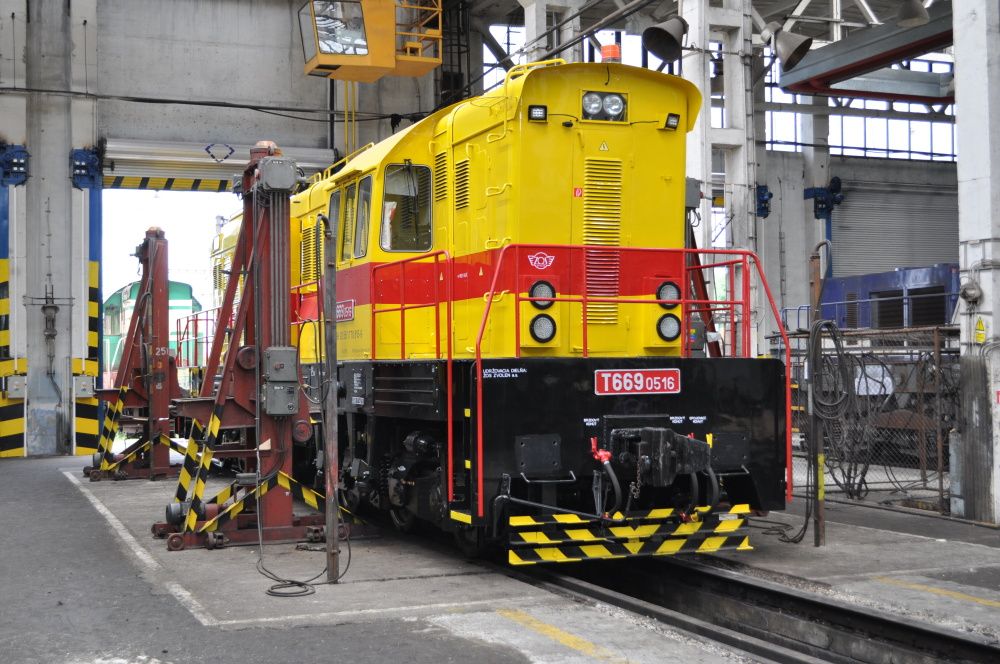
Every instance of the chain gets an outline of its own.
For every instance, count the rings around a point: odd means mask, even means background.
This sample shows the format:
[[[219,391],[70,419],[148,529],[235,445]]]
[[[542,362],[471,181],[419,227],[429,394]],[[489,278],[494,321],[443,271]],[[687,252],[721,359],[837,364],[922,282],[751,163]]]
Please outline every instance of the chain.
[[[641,461],[637,457],[636,462],[636,480],[630,483],[630,489],[633,499],[638,500],[642,484],[641,475]]]

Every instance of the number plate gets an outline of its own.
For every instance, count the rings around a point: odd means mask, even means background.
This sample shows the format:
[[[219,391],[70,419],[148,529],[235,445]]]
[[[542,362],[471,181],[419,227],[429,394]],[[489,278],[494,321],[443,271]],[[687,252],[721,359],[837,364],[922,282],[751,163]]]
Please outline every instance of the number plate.
[[[648,394],[675,394],[681,391],[680,369],[664,368],[662,369],[605,370],[595,370],[595,395]]]

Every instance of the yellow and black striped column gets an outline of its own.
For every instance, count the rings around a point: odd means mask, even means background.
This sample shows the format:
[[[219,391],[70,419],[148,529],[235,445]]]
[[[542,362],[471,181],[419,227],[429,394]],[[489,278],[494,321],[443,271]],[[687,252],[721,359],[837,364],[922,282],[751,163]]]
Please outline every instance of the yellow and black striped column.
[[[25,359],[13,359],[11,355],[11,311],[9,277],[9,258],[0,258],[0,377],[3,381],[3,391],[0,395],[0,457],[21,457],[25,455],[25,447],[24,440],[25,426],[24,399],[9,397],[11,378],[19,377],[24,380],[27,364]]]
[[[87,341],[87,359],[73,359],[73,376],[88,376],[93,378],[96,387],[99,376],[100,329],[100,262],[91,260],[88,265]],[[99,438],[100,402],[96,397],[77,397],[75,401],[75,455],[90,455],[97,451]]]

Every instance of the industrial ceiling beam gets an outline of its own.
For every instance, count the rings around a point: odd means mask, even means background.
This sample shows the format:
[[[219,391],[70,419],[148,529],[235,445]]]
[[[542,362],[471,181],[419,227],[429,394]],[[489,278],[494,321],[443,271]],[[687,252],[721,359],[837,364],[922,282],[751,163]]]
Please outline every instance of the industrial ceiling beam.
[[[888,69],[889,65],[943,48],[953,42],[951,3],[938,3],[929,10],[930,20],[926,25],[904,29],[890,22],[865,30],[857,31],[838,41],[811,51],[792,69],[782,72],[780,83],[783,89],[801,94],[833,96],[845,96],[931,103],[952,103],[954,96],[951,75]]]

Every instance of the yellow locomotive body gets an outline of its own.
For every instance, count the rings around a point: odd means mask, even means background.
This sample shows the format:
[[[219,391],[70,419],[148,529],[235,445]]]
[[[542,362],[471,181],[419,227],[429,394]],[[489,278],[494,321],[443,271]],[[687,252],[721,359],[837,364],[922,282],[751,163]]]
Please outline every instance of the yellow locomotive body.
[[[386,510],[402,529],[421,518],[453,533],[470,548],[489,540],[506,543],[512,564],[749,548],[744,518],[751,509],[782,509],[788,492],[788,383],[781,361],[750,357],[748,280],[756,257],[737,250],[698,256],[685,246],[685,140],[702,101],[696,88],[681,78],[619,64],[567,64],[558,60],[513,67],[495,90],[445,108],[330,168],[291,199],[294,333],[303,366],[319,364],[323,357],[321,297],[324,233],[332,227],[337,275],[337,343],[343,489],[351,502]],[[721,311],[727,316],[722,343],[707,357],[703,331]],[[727,296],[709,295],[702,279],[706,267],[729,273]]]
[[[293,199],[293,231],[309,237],[319,214],[338,219],[338,301],[342,303],[337,356],[344,359],[399,358],[404,345],[407,359],[437,355],[433,309],[406,312],[406,343],[401,345],[399,313],[377,314],[377,336],[372,347],[371,278],[373,267],[438,251],[446,252],[454,267],[454,358],[472,357],[488,291],[501,248],[510,244],[552,246],[551,255],[561,246],[679,248],[684,246],[685,138],[696,117],[701,98],[695,87],[682,79],[623,65],[563,64],[558,61],[513,68],[503,85],[479,98],[444,109],[350,159],[344,167]],[[681,338],[666,343],[656,333],[656,312],[648,306],[597,302],[588,304],[588,351],[611,356],[680,355]],[[492,322],[513,320],[513,299],[502,292],[492,306],[491,323],[482,340],[482,356],[509,357],[520,353],[572,357],[583,353],[580,304],[557,302],[549,315],[556,321],[556,336],[547,343],[536,342],[526,328],[531,316],[522,316],[523,330],[516,336],[510,325]],[[582,95],[589,92],[618,94],[626,105],[619,120],[583,118]],[[680,274],[660,274],[656,268],[648,270],[649,288],[629,295],[651,301],[662,278],[680,279]],[[416,201],[418,236],[405,238],[403,206]],[[527,110],[532,106],[545,108],[545,121],[530,121]],[[415,185],[417,196],[400,195],[390,189]],[[551,283],[558,294],[571,286],[555,275]],[[386,279],[399,276],[398,270],[381,270]],[[517,285],[526,298],[529,282]],[[668,117],[676,116],[677,125],[667,128]],[[606,293],[625,294],[611,286]],[[529,314],[531,303],[519,305]]]

